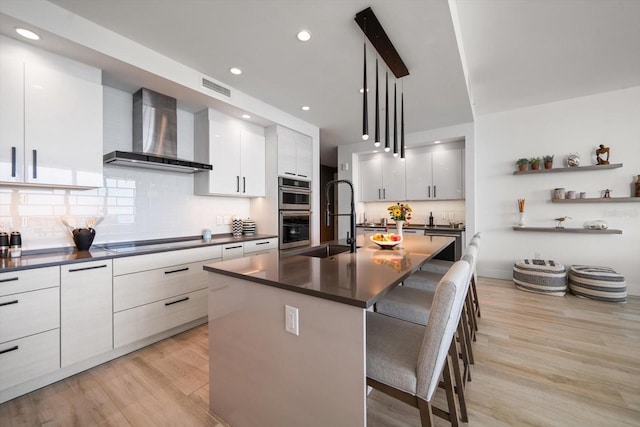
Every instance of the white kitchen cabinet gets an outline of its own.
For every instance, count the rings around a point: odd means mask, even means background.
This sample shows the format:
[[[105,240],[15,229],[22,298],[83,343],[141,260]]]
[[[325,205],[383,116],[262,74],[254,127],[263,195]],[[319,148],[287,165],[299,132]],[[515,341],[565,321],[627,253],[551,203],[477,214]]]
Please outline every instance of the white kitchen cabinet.
[[[464,199],[463,178],[463,149],[449,149],[433,151],[430,146],[406,150],[406,200],[449,200]]]
[[[60,343],[59,339],[60,317],[60,301],[59,297],[60,267],[46,267],[14,272],[0,272],[0,390],[4,390],[13,386],[40,376],[60,368]]]
[[[401,201],[405,200],[405,161],[386,153],[374,153],[376,154],[361,155],[359,161],[361,190],[360,199],[362,202],[385,201]]]
[[[113,319],[112,288],[112,259],[78,264],[63,265],[61,269],[60,308],[61,366],[64,367],[107,352],[113,348],[113,332],[112,325]]]
[[[244,241],[244,255],[266,250],[275,249],[278,247],[278,238],[271,238],[269,239],[264,239],[248,241]]]
[[[213,165],[212,171],[196,173],[194,179],[195,193],[201,195],[219,195],[249,197],[260,197],[265,195],[265,140],[264,131],[262,127],[245,122],[211,109],[206,109],[196,114],[194,124],[195,158],[200,161],[207,162]]]
[[[202,266],[219,260],[222,255],[221,249],[222,245],[118,258],[113,260],[114,275],[113,280],[113,337],[114,349],[166,331],[170,329],[207,316],[207,297],[208,275]]]
[[[222,245],[222,259],[227,260],[241,258],[244,256],[244,244],[240,242],[236,243],[230,243]]]
[[[102,135],[103,109],[101,78],[101,71],[79,63],[55,62],[35,56],[26,60],[19,56],[20,49],[10,50],[17,55],[4,54],[0,59],[0,168],[0,185],[21,185],[72,188],[103,187]],[[0,42],[2,46],[10,43],[15,47],[16,42],[7,42],[4,37]]]
[[[311,180],[313,172],[313,159],[312,140],[309,136],[301,134],[290,129],[279,126],[277,127],[278,153],[278,175],[291,178],[299,178],[307,180]]]

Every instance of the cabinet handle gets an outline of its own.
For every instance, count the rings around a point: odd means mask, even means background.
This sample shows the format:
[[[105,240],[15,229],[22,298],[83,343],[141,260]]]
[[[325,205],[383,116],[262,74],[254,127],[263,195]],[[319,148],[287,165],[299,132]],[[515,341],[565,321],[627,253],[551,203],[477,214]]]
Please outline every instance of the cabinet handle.
[[[11,148],[12,170],[11,168],[12,172],[11,177],[16,177],[16,163],[17,165],[16,158],[17,154],[15,145],[14,147],[13,145]]]
[[[296,174],[291,172],[286,172],[285,170],[284,174],[289,175],[296,176]]]
[[[378,189],[378,198],[380,201],[381,197],[381,189]]]
[[[243,191],[241,192],[245,193],[246,191],[246,177],[243,177]]]
[[[300,177],[306,178],[309,176],[301,174],[300,174],[296,175]]]
[[[20,347],[16,345],[16,346],[4,350],[0,350],[0,355],[6,353],[20,349],[18,348]]]
[[[37,179],[37,150],[34,149],[32,152],[33,158],[33,179]]]
[[[187,297],[174,301],[165,303],[165,304],[163,305],[168,306],[182,302],[189,300],[189,297]]]
[[[240,192],[240,178],[239,176],[235,177],[237,178],[237,188],[236,192]]]
[[[4,279],[0,279],[0,283],[3,283],[13,281],[18,281],[19,279],[19,277],[12,277],[10,278]]]
[[[20,301],[18,300],[11,300],[13,301],[9,301],[1,303],[0,302],[0,306],[5,306],[9,305],[16,304]]]
[[[240,248],[243,246],[241,245],[237,246],[225,247],[224,249],[226,250]]]
[[[180,272],[187,271],[190,269],[187,267],[179,269],[170,271],[165,271],[164,274],[170,274]]]
[[[67,270],[70,272],[77,272],[82,271],[96,269],[105,268],[108,266],[105,264],[103,265],[95,266],[79,268],[71,269]]]
[[[386,200],[386,188],[383,188],[383,200]]]
[[[431,198],[431,186],[428,186],[428,197]]]
[[[255,244],[257,245],[263,245],[271,243],[267,241],[263,242],[259,242]]]
[[[432,186],[434,187],[434,198],[436,198],[437,197],[436,192],[436,185]]]

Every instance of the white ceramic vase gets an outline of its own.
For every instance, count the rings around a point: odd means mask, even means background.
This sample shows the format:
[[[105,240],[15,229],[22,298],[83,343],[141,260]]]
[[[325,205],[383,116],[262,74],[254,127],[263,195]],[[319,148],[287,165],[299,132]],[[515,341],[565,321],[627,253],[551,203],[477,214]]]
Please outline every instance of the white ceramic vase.
[[[523,212],[519,212],[518,222],[518,226],[523,227],[525,226],[525,213]]]
[[[402,238],[403,236],[403,227],[404,221],[400,220],[396,220],[396,234]]]

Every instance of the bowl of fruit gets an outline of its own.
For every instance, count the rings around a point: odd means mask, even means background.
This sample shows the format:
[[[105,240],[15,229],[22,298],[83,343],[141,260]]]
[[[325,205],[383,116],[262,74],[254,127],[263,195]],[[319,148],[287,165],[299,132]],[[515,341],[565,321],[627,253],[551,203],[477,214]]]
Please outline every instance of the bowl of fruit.
[[[402,237],[396,234],[392,233],[386,233],[388,234],[380,233],[375,233],[370,237],[371,241],[372,241],[384,249],[392,248],[402,242]]]

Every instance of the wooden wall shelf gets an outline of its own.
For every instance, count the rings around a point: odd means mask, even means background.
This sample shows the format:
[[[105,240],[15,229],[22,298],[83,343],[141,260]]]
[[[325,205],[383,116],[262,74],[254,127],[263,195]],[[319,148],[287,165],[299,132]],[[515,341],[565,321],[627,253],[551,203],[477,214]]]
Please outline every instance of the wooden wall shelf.
[[[598,165],[588,166],[566,167],[562,167],[549,169],[545,169],[518,171],[513,172],[514,175],[534,174],[545,173],[568,172],[588,171],[593,170],[600,170],[620,168],[624,165],[621,162],[620,164]]]
[[[610,198],[586,198],[582,199],[578,198],[574,199],[552,199],[552,203],[617,203],[624,202],[640,202],[640,197],[612,197]]]
[[[515,231],[542,232],[569,233],[592,234],[622,234],[622,230],[614,229],[609,229],[601,230],[597,229],[575,228],[567,228],[545,227],[523,227],[515,226],[511,228]]]

